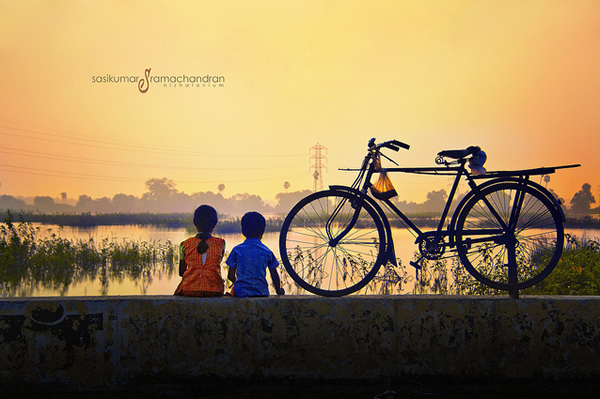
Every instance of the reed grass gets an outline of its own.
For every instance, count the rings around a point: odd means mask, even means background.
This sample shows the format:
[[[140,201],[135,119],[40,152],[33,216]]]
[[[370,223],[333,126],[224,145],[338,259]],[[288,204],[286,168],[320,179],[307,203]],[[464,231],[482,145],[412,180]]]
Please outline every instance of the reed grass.
[[[111,281],[129,278],[139,281],[142,285],[150,283],[154,273],[165,273],[170,275],[176,272],[177,246],[169,241],[165,243],[127,240],[116,241],[106,238],[97,243],[92,237],[86,240],[69,240],[60,236],[60,231],[49,231],[48,237],[40,237],[40,228],[33,227],[32,223],[24,220],[21,215],[17,222],[9,212],[0,228],[0,296],[6,297],[17,296],[31,296],[40,288],[51,289],[62,295],[66,294],[72,284],[98,278],[101,282],[101,294],[106,294]]]
[[[195,233],[196,229],[193,223],[193,219],[191,213],[109,213],[103,214],[81,213],[71,213],[49,214],[34,212],[22,212],[18,214],[20,220],[26,222],[63,226],[84,227],[92,227],[104,225],[117,225],[150,226],[173,228],[185,228],[191,233]],[[218,234],[241,233],[241,218],[236,218],[225,215],[219,215],[219,221],[214,232]],[[267,218],[266,232],[279,232],[283,223],[283,218],[277,217],[275,218]],[[13,213],[9,210],[0,210],[0,219],[13,218]]]

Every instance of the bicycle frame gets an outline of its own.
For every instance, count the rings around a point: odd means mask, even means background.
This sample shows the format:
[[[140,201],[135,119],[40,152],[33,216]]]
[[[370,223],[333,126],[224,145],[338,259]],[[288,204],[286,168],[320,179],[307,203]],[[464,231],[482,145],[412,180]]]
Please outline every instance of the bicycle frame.
[[[346,171],[359,171],[357,178],[351,187],[343,186],[329,186],[334,190],[341,190],[355,193],[360,200],[367,201],[376,210],[384,224],[386,235],[386,248],[387,260],[397,266],[390,224],[387,215],[377,201],[382,202],[404,223],[405,227],[413,231],[416,236],[415,243],[424,242],[425,252],[422,247],[419,260],[408,262],[417,269],[421,269],[420,263],[424,258],[428,258],[427,253],[444,253],[447,248],[455,248],[456,244],[454,234],[457,217],[465,203],[484,189],[494,184],[502,182],[513,182],[534,187],[550,199],[565,221],[564,213],[558,200],[546,188],[528,179],[532,175],[541,175],[554,173],[556,169],[576,167],[581,165],[572,165],[503,172],[490,172],[485,175],[473,175],[468,173],[466,166],[468,159],[463,158],[450,162],[444,162],[445,167],[395,168],[377,168],[376,159],[380,156],[388,157],[380,153],[380,148],[370,146],[369,152],[365,158],[360,169],[339,169]],[[380,199],[369,195],[369,190],[372,185],[371,180],[374,174],[383,172],[423,174],[430,175],[455,176],[454,181],[436,229],[424,232],[389,199]],[[471,190],[462,200],[454,211],[448,227],[444,229],[451,208],[462,177],[465,177]],[[504,228],[513,229],[520,212],[523,198],[517,198],[508,225],[504,224],[500,215],[494,214]],[[360,206],[355,205],[356,212],[348,227],[336,237],[329,235],[330,243],[336,244],[352,229],[360,211]],[[489,209],[495,214],[494,207],[488,203]],[[477,184],[478,179],[485,179],[485,183]],[[448,236],[448,242],[441,241]],[[449,166],[454,163],[458,166]],[[486,235],[491,231],[487,230]]]

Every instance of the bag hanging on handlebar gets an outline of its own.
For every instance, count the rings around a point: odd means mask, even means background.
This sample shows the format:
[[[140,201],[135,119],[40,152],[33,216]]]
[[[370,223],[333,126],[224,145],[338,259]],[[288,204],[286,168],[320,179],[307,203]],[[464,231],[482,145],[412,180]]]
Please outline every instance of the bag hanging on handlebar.
[[[389,199],[393,197],[398,195],[391,181],[388,176],[386,171],[381,169],[381,161],[378,153],[374,161],[375,165],[374,164],[375,169],[381,170],[378,180],[370,187],[372,195],[376,198],[382,200]]]

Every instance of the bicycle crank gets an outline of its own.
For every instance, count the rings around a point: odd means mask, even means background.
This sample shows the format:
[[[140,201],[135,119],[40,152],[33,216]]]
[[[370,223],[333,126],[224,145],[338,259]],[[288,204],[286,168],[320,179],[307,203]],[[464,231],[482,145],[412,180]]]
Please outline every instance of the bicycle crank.
[[[445,252],[446,244],[443,237],[438,240],[437,241],[435,236],[436,232],[429,232],[424,234],[418,238],[417,243],[420,253],[422,257],[428,260],[438,260],[442,257]]]

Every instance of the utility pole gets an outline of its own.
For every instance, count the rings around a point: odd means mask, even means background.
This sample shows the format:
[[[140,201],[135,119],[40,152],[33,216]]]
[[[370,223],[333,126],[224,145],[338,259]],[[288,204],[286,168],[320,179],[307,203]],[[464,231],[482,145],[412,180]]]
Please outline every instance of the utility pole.
[[[323,152],[327,152],[326,148],[318,143],[309,149],[310,156],[309,160],[312,164],[309,169],[309,171],[313,171],[313,192],[319,191],[323,189],[323,169],[326,170],[326,166],[323,165],[323,161],[327,158],[323,156]]]

